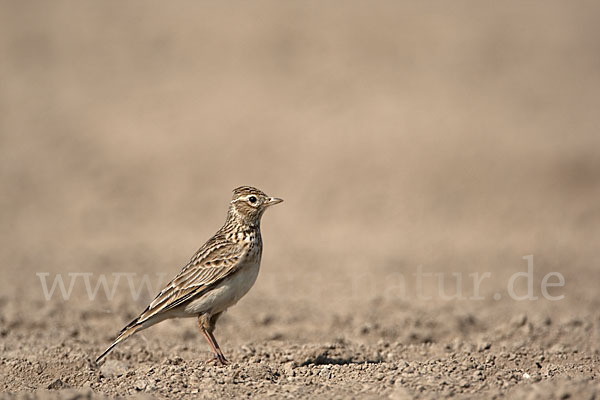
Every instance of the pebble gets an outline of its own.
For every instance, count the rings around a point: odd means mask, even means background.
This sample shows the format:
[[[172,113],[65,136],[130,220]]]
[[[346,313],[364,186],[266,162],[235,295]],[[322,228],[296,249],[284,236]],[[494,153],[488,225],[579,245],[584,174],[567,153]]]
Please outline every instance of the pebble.
[[[127,368],[123,362],[116,360],[107,360],[100,369],[100,372],[103,377],[108,378],[118,377],[123,375],[127,372]]]
[[[147,382],[144,380],[137,380],[134,386],[136,390],[141,391],[145,390],[147,386]]]

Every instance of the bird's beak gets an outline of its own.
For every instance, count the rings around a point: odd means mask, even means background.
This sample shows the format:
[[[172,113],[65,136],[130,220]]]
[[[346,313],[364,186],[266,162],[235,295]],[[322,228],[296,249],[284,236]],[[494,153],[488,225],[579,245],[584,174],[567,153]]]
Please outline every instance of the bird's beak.
[[[265,205],[267,206],[271,206],[283,202],[283,199],[271,197],[266,203]]]

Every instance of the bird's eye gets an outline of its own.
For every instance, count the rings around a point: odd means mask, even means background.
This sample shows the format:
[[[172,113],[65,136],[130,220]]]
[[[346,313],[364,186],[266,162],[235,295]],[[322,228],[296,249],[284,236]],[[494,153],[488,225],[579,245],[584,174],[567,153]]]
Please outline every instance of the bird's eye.
[[[250,196],[248,199],[250,203],[255,203],[257,202],[257,198],[254,196]]]

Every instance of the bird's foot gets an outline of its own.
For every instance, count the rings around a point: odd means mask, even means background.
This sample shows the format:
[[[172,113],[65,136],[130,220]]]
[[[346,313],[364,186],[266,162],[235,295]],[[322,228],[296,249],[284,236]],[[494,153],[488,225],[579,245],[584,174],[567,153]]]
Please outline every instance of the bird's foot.
[[[224,366],[231,364],[230,363],[222,354],[220,355],[214,355],[216,356],[204,362],[207,364],[211,364],[215,363],[215,365],[219,365]]]

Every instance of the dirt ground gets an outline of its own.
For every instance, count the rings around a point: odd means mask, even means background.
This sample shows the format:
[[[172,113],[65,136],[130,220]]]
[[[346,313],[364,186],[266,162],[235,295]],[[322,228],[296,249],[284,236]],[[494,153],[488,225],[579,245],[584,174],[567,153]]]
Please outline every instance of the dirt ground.
[[[7,1],[0,5],[0,361],[0,398],[202,397],[457,399],[600,399],[600,264],[600,46],[600,6],[593,2],[262,2],[258,3],[109,1]],[[129,339],[98,366],[92,361],[223,223],[232,188],[249,184],[286,200],[263,217],[264,254],[259,279],[251,291],[220,320],[215,333],[232,364],[224,368],[204,363],[211,353],[192,319],[165,321]]]

